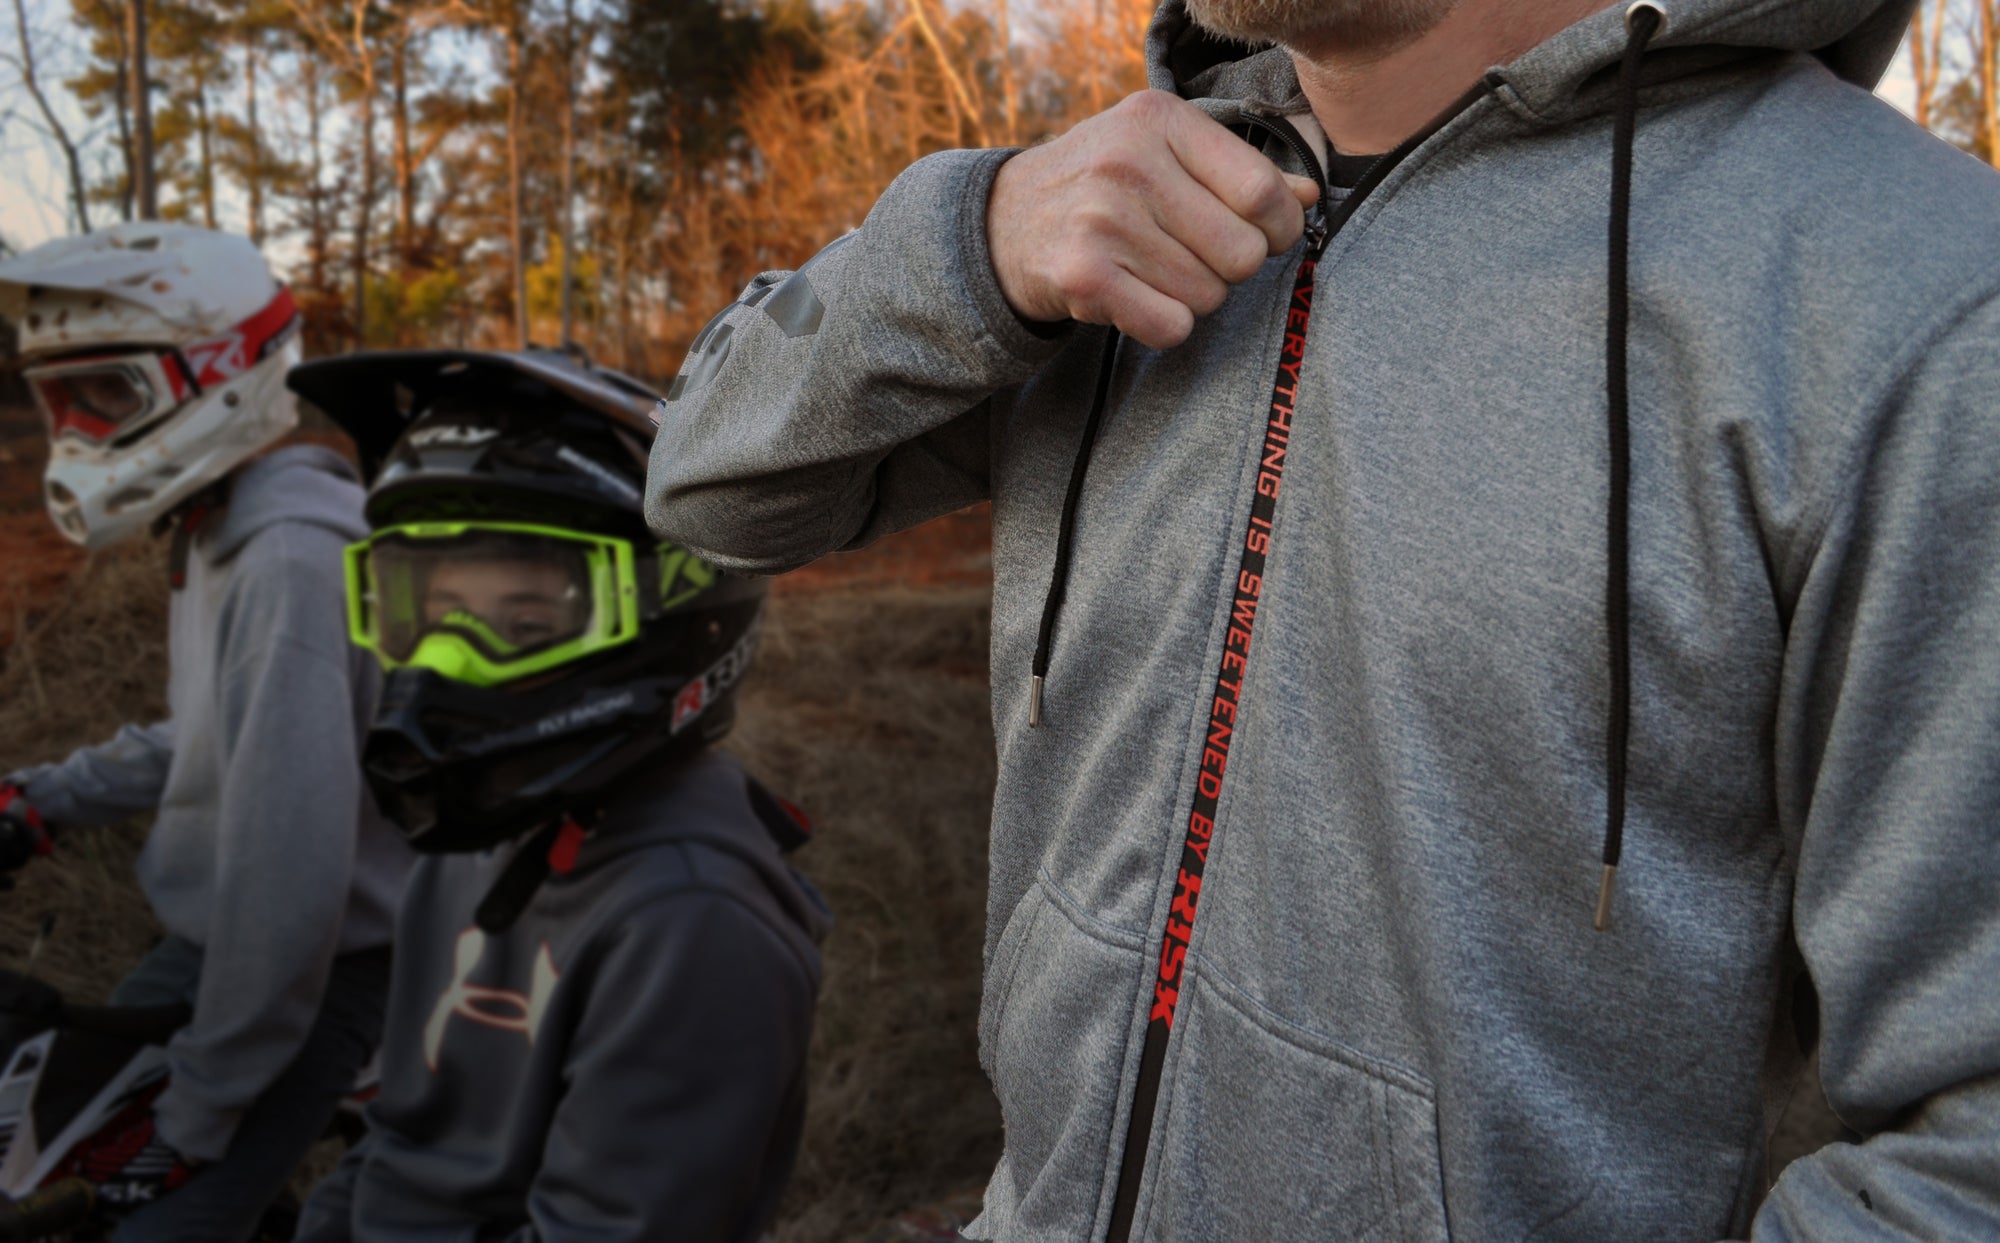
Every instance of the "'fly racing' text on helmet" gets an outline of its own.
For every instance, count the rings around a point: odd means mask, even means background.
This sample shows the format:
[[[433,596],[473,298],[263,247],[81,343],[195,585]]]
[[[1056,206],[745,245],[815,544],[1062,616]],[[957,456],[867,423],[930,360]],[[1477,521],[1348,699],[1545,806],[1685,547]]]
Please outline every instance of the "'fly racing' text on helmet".
[[[290,385],[352,434],[372,480],[366,509],[373,533],[347,553],[350,631],[386,668],[382,701],[363,756],[378,801],[421,851],[481,850],[562,817],[586,820],[640,766],[658,767],[719,738],[733,721],[735,689],[750,664],[766,594],[763,582],[730,575],[647,532],[641,506],[655,395],[635,382],[558,353],[418,352],[359,353],[294,369]]]
[[[295,403],[282,381],[298,357],[297,318],[292,299],[248,239],[186,226],[130,221],[84,236],[53,241],[0,263],[0,315],[17,322],[25,381],[48,427],[51,451],[43,488],[50,515],[66,538],[99,548],[141,530],[284,435],[296,424]]]

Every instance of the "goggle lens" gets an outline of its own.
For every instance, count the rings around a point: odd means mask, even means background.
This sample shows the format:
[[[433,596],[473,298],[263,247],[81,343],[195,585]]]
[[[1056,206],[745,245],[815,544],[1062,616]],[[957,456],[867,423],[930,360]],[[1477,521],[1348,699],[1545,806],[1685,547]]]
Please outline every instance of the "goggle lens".
[[[145,368],[135,363],[121,361],[32,370],[27,376],[53,437],[71,435],[96,443],[112,438],[123,427],[159,409],[164,395],[157,391]]]
[[[519,533],[473,531],[442,539],[414,539],[392,534],[378,537],[369,547],[363,569],[367,621],[381,654],[396,662],[410,661],[431,636],[449,636],[472,647],[494,664],[514,662],[589,633],[597,614],[598,585],[589,547],[570,540]]]

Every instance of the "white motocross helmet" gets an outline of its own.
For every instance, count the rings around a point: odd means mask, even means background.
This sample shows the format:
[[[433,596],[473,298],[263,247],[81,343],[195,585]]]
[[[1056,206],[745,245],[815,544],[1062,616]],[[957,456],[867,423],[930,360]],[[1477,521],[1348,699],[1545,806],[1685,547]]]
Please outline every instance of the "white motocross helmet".
[[[285,373],[299,361],[298,318],[291,296],[249,240],[198,228],[152,222],[127,222],[84,236],[55,240],[0,263],[0,314],[18,325],[24,379],[47,424],[51,445],[45,480],[45,504],[63,535],[89,548],[103,547],[139,531],[288,432],[297,424],[296,400],[284,384]]]

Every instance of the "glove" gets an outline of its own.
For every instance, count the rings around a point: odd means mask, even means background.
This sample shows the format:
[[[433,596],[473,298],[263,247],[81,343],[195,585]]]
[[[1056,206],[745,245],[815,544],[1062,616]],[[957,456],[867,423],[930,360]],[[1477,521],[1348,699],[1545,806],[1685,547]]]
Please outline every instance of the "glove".
[[[18,785],[0,783],[0,874],[19,870],[36,856],[46,856],[53,853],[53,839],[37,810],[28,802]]]
[[[158,1084],[127,1105],[96,1132],[82,1140],[62,1161],[49,1181],[75,1175],[93,1184],[99,1205],[118,1215],[128,1213],[187,1183],[199,1167],[181,1157],[157,1132],[151,1106],[165,1083]]]

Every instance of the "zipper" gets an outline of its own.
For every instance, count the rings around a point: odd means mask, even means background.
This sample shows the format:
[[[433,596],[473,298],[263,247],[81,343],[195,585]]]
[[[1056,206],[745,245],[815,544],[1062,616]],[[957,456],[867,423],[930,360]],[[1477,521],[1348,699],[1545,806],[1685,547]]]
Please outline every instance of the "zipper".
[[[1255,494],[1243,539],[1220,666],[1213,687],[1196,792],[1183,837],[1174,894],[1163,935],[1153,986],[1153,998],[1107,1243],[1128,1243],[1147,1156],[1167,1047],[1179,1001],[1184,965],[1199,907],[1204,872],[1247,668],[1275,515],[1290,440],[1319,261],[1332,234],[1324,208],[1326,182],[1297,132],[1285,125],[1280,137],[1287,133],[1322,187],[1322,201],[1308,216],[1305,253],[1296,274],[1286,314],[1284,339],[1268,405],[1260,410],[1262,442]]]
[[[1330,187],[1319,161],[1299,131],[1283,118],[1244,113],[1242,127],[1275,137],[1291,151],[1320,187],[1320,201],[1307,214],[1304,255],[1296,274],[1285,320],[1284,338],[1268,404],[1257,412],[1262,440],[1255,491],[1243,537],[1219,669],[1211,689],[1203,750],[1191,810],[1182,832],[1179,867],[1153,978],[1153,996],[1105,1243],[1129,1243],[1149,1151],[1167,1049],[1185,977],[1186,960],[1202,898],[1202,882],[1240,706],[1268,556],[1273,541],[1275,508],[1283,479],[1311,319],[1318,266],[1330,241],[1371,193],[1401,161],[1485,92],[1477,86],[1430,126],[1372,164],[1345,199],[1329,210]]]

